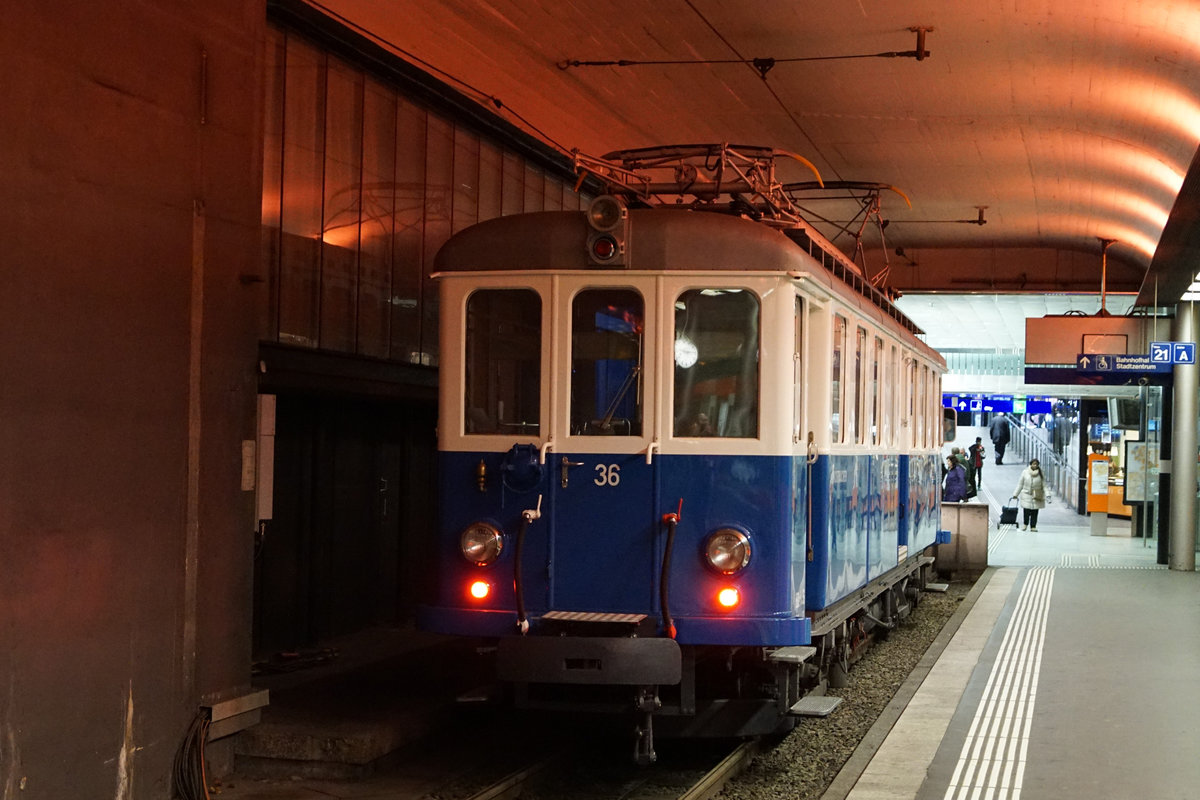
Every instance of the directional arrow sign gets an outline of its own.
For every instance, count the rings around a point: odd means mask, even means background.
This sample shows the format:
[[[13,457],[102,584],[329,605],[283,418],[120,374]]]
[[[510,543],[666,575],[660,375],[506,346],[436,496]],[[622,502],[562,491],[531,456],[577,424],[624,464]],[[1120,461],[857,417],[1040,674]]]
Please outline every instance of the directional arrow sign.
[[[1079,358],[1079,363],[1078,361],[1079,368],[1086,370],[1090,368],[1091,360],[1088,356],[1084,355]]]
[[[1172,347],[1173,342],[1152,342],[1150,346],[1150,360],[1155,363],[1171,363]]]
[[[965,401],[960,401],[958,405],[958,410],[961,411],[965,411],[967,408],[967,402]]]
[[[1195,364],[1196,360],[1195,343],[1186,343],[1174,342],[1172,348],[1172,356],[1171,361],[1175,364]]]

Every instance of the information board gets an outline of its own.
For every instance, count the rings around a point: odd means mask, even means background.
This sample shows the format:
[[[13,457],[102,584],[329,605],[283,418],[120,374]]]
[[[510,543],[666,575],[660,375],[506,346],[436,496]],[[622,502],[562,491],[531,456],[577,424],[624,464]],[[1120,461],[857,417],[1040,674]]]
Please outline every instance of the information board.
[[[1157,480],[1158,472],[1158,442],[1125,441],[1124,472],[1124,500],[1127,504],[1134,503],[1143,503],[1154,499],[1156,485],[1148,485],[1148,481],[1153,482]]]

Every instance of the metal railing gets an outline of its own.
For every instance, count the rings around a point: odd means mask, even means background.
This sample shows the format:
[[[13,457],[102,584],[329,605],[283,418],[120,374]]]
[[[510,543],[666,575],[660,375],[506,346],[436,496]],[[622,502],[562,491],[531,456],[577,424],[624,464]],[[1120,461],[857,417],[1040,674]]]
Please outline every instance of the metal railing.
[[[1043,429],[1025,427],[1022,422],[1008,415],[1010,434],[1008,449],[1026,463],[1035,456],[1039,461],[1046,478],[1046,486],[1071,509],[1077,509],[1079,474],[1075,466],[1067,462],[1055,452],[1051,445],[1042,438]]]

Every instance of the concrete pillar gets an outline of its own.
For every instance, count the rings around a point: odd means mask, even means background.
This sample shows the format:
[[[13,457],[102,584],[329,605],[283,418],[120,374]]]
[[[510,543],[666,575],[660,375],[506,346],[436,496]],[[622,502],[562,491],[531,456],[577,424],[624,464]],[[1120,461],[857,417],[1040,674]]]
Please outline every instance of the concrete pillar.
[[[1198,368],[1195,364],[1174,366],[1172,446],[1172,473],[1169,510],[1170,516],[1170,541],[1169,566],[1170,570],[1195,571],[1197,468],[1197,393],[1200,388],[1198,381]],[[1186,301],[1178,303],[1171,334],[1173,342],[1197,342],[1197,308],[1194,302]]]

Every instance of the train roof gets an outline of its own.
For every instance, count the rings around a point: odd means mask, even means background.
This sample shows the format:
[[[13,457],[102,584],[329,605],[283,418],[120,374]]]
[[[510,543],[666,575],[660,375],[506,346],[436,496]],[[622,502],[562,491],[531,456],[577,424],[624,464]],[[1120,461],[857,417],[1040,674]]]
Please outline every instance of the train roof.
[[[832,258],[811,239],[805,227],[780,230],[735,215],[661,207],[629,209],[630,227],[624,271],[652,270],[809,273],[816,277],[824,274],[831,289],[838,283],[913,334],[924,333],[844,259]],[[584,211],[548,211],[505,216],[478,223],[454,235],[437,254],[434,267],[437,273],[527,270],[597,270],[584,247],[590,228]]]

